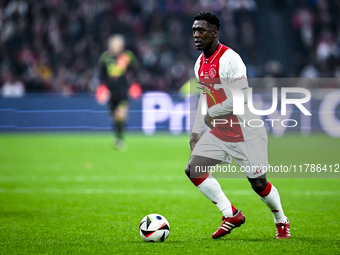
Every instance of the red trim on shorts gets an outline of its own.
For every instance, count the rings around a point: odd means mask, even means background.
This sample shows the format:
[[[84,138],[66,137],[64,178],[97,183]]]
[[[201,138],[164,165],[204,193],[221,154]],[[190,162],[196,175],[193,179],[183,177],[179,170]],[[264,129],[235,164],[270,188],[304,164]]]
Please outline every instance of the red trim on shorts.
[[[271,192],[272,184],[269,182],[267,182],[267,184],[266,188],[261,192],[257,194],[262,197],[266,197],[268,194],[269,196],[270,190]]]
[[[192,183],[196,186],[200,185],[202,182],[208,178],[209,174],[207,171],[206,173],[205,173],[200,176],[196,178],[190,179]]]

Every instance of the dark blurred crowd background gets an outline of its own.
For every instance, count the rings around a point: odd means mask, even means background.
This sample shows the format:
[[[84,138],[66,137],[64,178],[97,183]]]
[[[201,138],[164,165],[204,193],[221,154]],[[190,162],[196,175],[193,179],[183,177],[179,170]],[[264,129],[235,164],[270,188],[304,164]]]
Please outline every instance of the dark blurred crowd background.
[[[149,90],[175,92],[193,75],[193,66],[199,54],[193,43],[191,26],[193,22],[193,15],[204,10],[215,12],[221,18],[220,41],[233,49],[240,54],[248,68],[248,77],[340,77],[340,1],[335,0],[169,0],[8,0],[0,0],[0,84],[3,95],[9,94],[19,96],[25,93],[60,93],[67,95],[83,92],[91,92],[95,89],[94,78],[99,57],[102,52],[106,50],[109,36],[116,33],[122,33],[127,39],[127,48],[135,53],[139,62],[139,66],[136,78],[145,92]]]

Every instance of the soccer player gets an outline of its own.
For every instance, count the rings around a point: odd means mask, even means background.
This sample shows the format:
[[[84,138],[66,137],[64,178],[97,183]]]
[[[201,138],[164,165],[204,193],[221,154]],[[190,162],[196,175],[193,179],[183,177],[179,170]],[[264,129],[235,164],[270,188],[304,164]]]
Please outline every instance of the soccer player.
[[[202,12],[194,15],[194,22],[192,27],[194,42],[197,49],[204,52],[198,58],[194,68],[195,74],[200,83],[202,89],[199,101],[198,108],[190,139],[191,156],[185,170],[186,174],[194,185],[209,199],[216,205],[223,215],[221,224],[212,237],[219,238],[228,234],[236,227],[241,226],[245,221],[245,215],[234,207],[223,192],[219,183],[206,169],[220,163],[231,163],[231,157],[242,167],[251,169],[246,174],[252,188],[271,211],[274,217],[276,228],[276,239],[290,238],[290,224],[282,209],[279,194],[275,186],[267,181],[264,166],[268,167],[267,136],[265,127],[250,127],[245,120],[254,119],[259,119],[259,117],[251,113],[247,106],[247,91],[248,85],[246,75],[246,68],[241,58],[236,52],[219,42],[218,36],[220,24],[219,18],[215,14],[208,12]],[[238,87],[243,93],[245,105],[244,110],[244,115],[233,115],[233,95],[229,89],[218,87],[213,84],[218,84]],[[208,109],[206,116],[202,115],[201,108],[205,101]],[[200,137],[204,124],[211,128]],[[221,99],[221,103],[216,104],[209,94]],[[207,95],[204,91],[212,91]],[[224,123],[219,125],[215,123]]]
[[[125,46],[125,38],[120,34],[115,34],[108,39],[108,51],[105,51],[100,57],[98,67],[98,78],[102,84],[106,85],[110,92],[109,106],[111,115],[112,124],[116,134],[115,148],[120,149],[126,148],[123,142],[123,134],[127,116],[129,104],[128,101],[128,83],[126,77],[127,72],[129,68],[134,67],[136,62],[134,54],[130,51],[124,50]]]

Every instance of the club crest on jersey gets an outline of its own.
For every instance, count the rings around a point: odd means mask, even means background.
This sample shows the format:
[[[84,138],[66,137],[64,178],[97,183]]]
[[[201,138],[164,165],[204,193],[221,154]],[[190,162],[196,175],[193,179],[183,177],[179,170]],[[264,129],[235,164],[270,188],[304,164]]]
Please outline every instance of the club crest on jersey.
[[[217,73],[215,68],[211,68],[209,71],[209,74],[210,78],[214,78],[216,76],[216,72]]]

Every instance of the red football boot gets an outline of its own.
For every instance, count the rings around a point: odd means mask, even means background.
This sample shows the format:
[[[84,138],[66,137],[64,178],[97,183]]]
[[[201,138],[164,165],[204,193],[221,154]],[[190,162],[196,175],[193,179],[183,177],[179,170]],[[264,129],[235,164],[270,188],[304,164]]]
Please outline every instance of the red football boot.
[[[232,229],[233,229],[242,225],[245,221],[245,217],[243,213],[239,210],[234,216],[230,217],[222,217],[222,223],[215,233],[213,233],[212,238],[216,239],[224,236],[230,233]]]
[[[290,231],[290,224],[288,219],[287,217],[287,222],[283,223],[279,223],[275,224],[276,226],[276,239],[286,239],[291,238]]]

